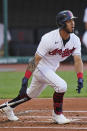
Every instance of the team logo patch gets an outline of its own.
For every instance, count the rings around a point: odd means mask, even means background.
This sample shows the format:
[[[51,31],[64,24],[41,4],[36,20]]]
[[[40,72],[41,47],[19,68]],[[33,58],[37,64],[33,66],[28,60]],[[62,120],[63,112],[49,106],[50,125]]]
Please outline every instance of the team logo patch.
[[[74,46],[72,49],[68,49],[68,48],[63,51],[61,51],[63,50],[58,48],[50,52],[49,51],[49,55],[57,55],[58,54],[62,56],[63,57],[70,56],[73,52],[75,50]]]

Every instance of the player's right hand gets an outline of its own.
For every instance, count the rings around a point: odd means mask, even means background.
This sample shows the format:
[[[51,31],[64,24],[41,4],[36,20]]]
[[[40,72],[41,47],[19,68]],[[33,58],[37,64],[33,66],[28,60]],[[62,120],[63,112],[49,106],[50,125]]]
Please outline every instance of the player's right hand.
[[[76,89],[79,94],[81,92],[81,88],[83,88],[83,79],[81,78],[78,79],[78,84],[77,89]]]
[[[21,88],[19,92],[20,97],[25,97],[26,96],[26,92],[28,84],[28,80],[25,76],[22,80],[22,84]]]

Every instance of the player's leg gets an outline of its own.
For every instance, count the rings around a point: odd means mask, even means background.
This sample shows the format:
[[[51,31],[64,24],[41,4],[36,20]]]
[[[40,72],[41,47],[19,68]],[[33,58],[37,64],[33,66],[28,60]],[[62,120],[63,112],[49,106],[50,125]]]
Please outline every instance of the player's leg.
[[[53,105],[54,109],[53,114],[53,120],[58,123],[61,124],[69,123],[71,121],[65,117],[64,118],[63,111],[63,101],[64,93],[66,92],[67,88],[67,83],[60,77],[54,72],[52,70],[48,69],[46,70],[45,68],[45,71],[41,70],[41,72],[45,78],[48,84],[49,85],[54,88],[55,91],[53,95]]]
[[[30,83],[29,89],[28,87],[25,95],[26,96],[21,97],[23,96],[18,95],[17,97],[7,103],[10,103],[18,101],[24,98],[28,98],[26,100],[19,103],[17,103],[11,106],[13,108],[14,108],[19,105],[25,102],[26,101],[28,101],[32,99],[32,98],[36,98],[38,95],[39,97],[39,95],[43,90],[46,86],[46,81],[45,83],[44,79],[40,73],[36,70],[32,78],[31,85]],[[40,79],[41,77],[41,81]]]
[[[13,103],[15,103],[10,106],[10,107],[14,108],[19,105],[27,101],[31,100],[30,96],[29,98],[26,92],[26,96],[20,97],[20,95],[19,95],[15,98],[8,102],[8,104]],[[20,100],[24,99],[25,100],[21,101]],[[20,101],[20,102],[17,103],[17,101]]]
[[[39,81],[34,77],[33,78],[29,88],[27,90],[27,95],[31,98],[37,98],[44,89],[46,88],[47,84]],[[40,77],[41,77],[41,76],[40,75]]]
[[[20,104],[21,104],[26,101],[30,100],[31,98],[28,97],[26,93],[26,96],[22,98],[21,98],[19,94],[16,98],[15,98],[12,100],[1,105],[0,106],[2,106],[6,105],[7,106],[1,109],[0,110],[5,113],[8,119],[12,121],[15,121],[19,119],[15,114],[13,110],[14,108]],[[11,106],[11,104],[12,104],[12,105]]]
[[[46,84],[42,82],[38,81],[39,80],[35,77],[37,76],[33,76],[31,84],[29,88],[27,89],[25,98],[27,98],[26,102],[27,101],[38,96],[46,86]],[[23,101],[19,103],[16,103],[16,102],[22,99],[20,96],[19,94],[17,97],[12,100],[8,102],[7,103],[7,104],[11,103],[15,103],[16,104],[11,105],[13,106],[8,106],[2,109],[5,113],[9,120],[15,120],[13,121],[18,120],[18,119],[17,115],[16,117],[13,111],[13,107],[14,108],[20,104],[22,104],[24,102],[26,101]],[[38,76],[38,78],[41,78],[41,76]]]

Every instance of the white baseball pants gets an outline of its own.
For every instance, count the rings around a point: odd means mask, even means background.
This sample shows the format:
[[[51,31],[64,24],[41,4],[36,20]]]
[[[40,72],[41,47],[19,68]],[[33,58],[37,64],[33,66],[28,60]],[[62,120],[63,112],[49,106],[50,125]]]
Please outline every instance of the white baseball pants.
[[[43,70],[43,68],[39,70],[37,67],[33,75],[31,83],[29,88],[27,88],[27,93],[30,98],[35,98],[40,95],[40,93],[48,86],[46,85],[50,85],[53,89],[54,87],[55,92],[62,93],[62,92],[66,92],[67,88],[67,83],[60,77],[52,70],[48,68],[44,68]]]

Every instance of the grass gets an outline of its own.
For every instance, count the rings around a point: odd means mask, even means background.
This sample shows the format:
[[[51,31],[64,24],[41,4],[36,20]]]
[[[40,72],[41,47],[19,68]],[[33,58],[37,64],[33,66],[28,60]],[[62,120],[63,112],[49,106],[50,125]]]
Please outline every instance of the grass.
[[[21,86],[21,80],[24,75],[24,72],[0,72],[0,98],[12,98],[16,97]],[[72,71],[58,71],[57,74],[64,79],[67,83],[68,87],[67,91],[65,95],[65,97],[87,97],[87,71],[84,72],[84,88],[82,89],[80,94],[79,95],[76,91],[77,85],[77,80],[76,73]],[[39,97],[43,97],[44,99],[44,97],[49,98],[53,96],[53,92],[54,92],[53,88],[52,88],[48,86],[40,95]],[[29,83],[30,85],[31,80],[30,78]]]

